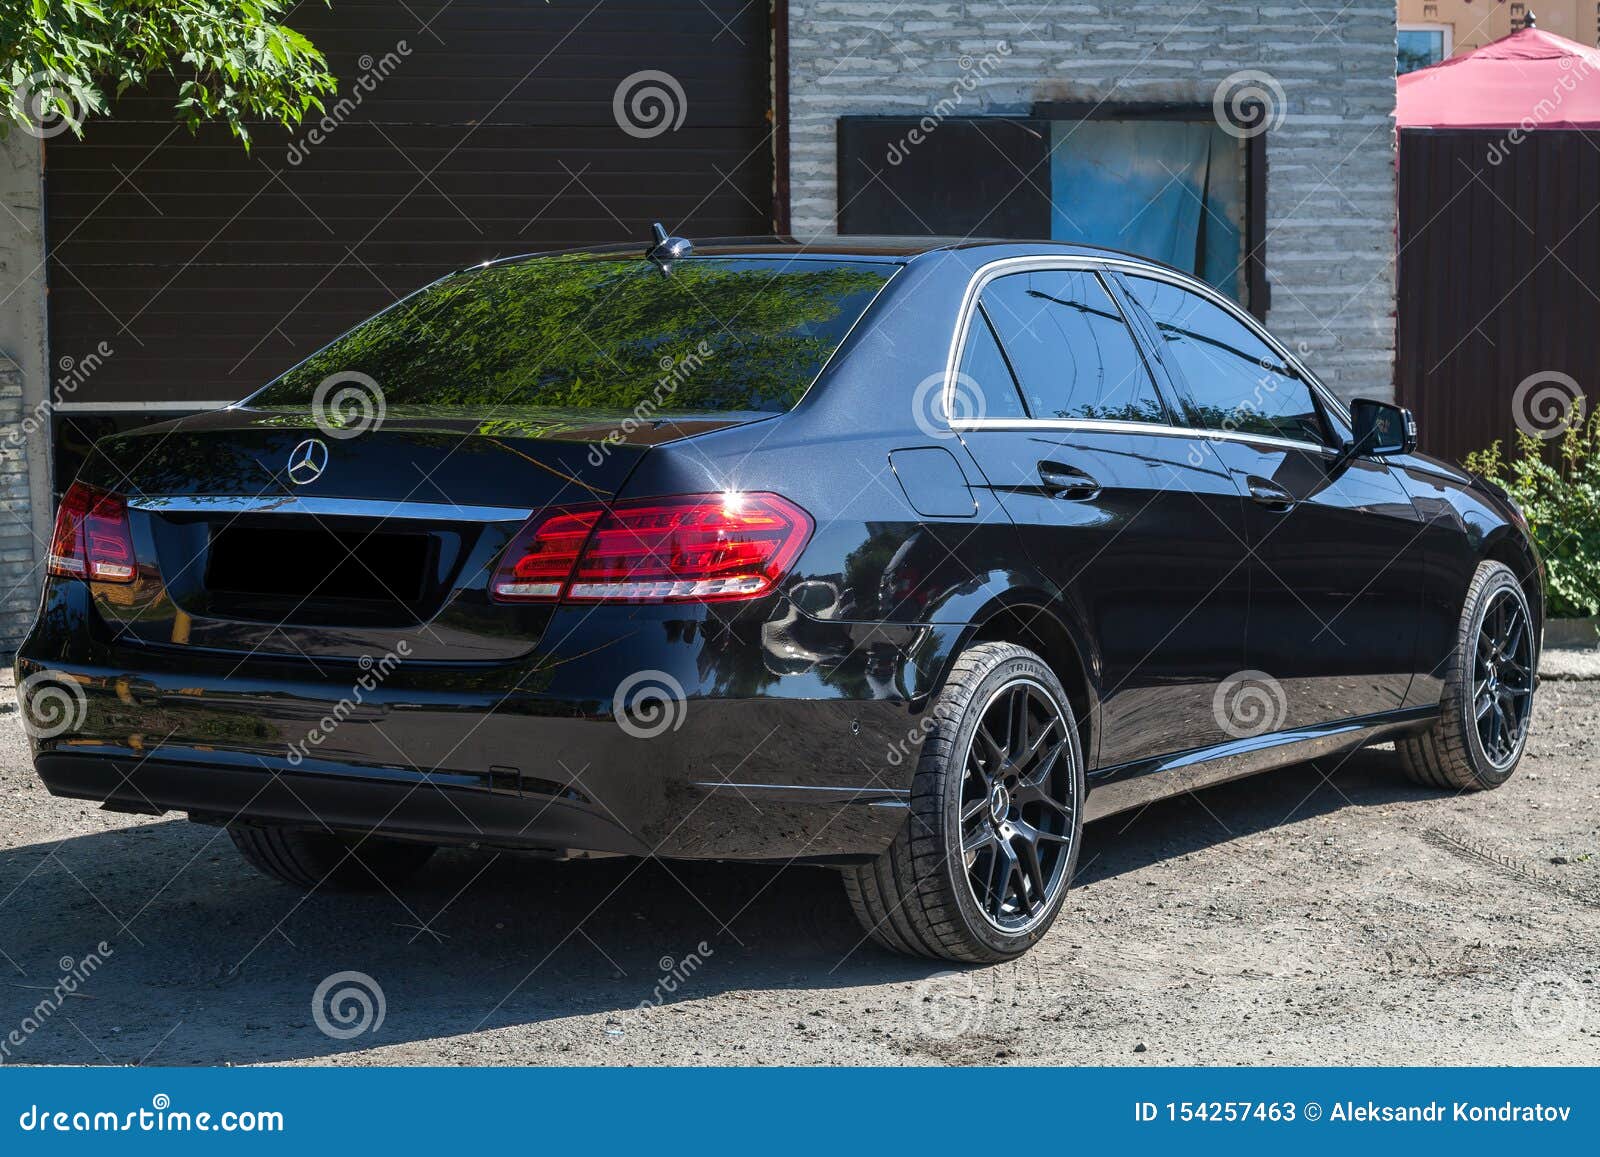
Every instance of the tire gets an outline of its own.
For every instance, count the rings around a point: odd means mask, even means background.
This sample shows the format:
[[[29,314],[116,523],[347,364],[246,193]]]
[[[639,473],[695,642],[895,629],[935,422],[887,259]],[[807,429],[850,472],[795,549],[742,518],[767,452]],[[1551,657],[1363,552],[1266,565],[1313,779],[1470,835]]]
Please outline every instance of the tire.
[[[1469,586],[1454,647],[1447,661],[1439,717],[1426,732],[1399,739],[1396,744],[1406,776],[1422,786],[1459,791],[1493,789],[1510,780],[1525,748],[1532,712],[1537,652],[1533,620],[1524,591],[1512,571],[1500,562],[1486,561],[1480,564]],[[1506,646],[1507,657],[1491,664],[1498,672],[1492,681],[1484,678],[1482,643],[1486,621],[1502,610],[1520,616],[1521,636],[1516,647]],[[1489,711],[1495,711],[1495,701],[1514,704],[1521,718],[1516,728],[1507,727],[1508,742],[1491,752],[1493,714],[1490,718],[1491,740],[1487,742],[1479,725],[1479,711],[1490,698]],[[1508,655],[1515,648],[1518,658]]]
[[[326,884],[340,890],[373,891],[405,883],[421,869],[436,849],[430,845],[369,836],[365,838],[271,826],[231,825],[226,830],[244,859],[262,874],[308,892]]]
[[[927,714],[906,824],[888,849],[870,863],[844,869],[844,884],[854,911],[870,938],[891,951],[964,963],[996,963],[1019,956],[1044,935],[1060,911],[1081,846],[1084,772],[1076,720],[1058,677],[1039,656],[1021,646],[990,641],[960,654],[947,685]],[[1013,744],[1015,703],[1022,699],[1024,744]],[[1027,763],[1010,761],[1029,739],[1037,749]],[[998,711],[1007,715],[1010,728],[1001,744]],[[1026,848],[1037,850],[1030,873]],[[983,768],[1001,773],[991,779]]]

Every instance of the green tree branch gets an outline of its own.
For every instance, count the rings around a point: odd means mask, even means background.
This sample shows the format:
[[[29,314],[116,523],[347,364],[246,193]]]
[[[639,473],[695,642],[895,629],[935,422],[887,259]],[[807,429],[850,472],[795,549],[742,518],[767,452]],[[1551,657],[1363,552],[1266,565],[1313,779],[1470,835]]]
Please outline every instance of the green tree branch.
[[[323,54],[302,34],[278,22],[286,6],[283,0],[17,0],[0,0],[0,134],[16,126],[36,136],[53,136],[69,129],[80,137],[87,117],[106,114],[111,101],[130,89],[147,87],[153,80],[169,76],[178,84],[175,117],[193,131],[206,120],[224,121],[247,149],[251,143],[248,121],[274,121],[292,128],[312,109],[323,110],[321,95],[337,90]]]

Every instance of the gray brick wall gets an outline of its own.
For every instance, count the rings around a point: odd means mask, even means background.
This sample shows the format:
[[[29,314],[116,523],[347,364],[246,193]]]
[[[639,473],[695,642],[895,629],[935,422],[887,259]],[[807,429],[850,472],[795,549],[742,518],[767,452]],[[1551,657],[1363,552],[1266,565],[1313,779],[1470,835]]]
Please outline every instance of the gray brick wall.
[[[0,303],[0,482],[0,659],[7,659],[30,626],[37,608],[40,566],[47,551],[53,517],[49,471],[49,432],[43,403],[50,384],[46,330],[42,141],[15,127],[0,143]]]
[[[23,372],[8,359],[0,358],[0,656],[7,656],[16,649],[32,620],[37,600],[35,542],[31,516],[28,439],[24,423]]]
[[[831,233],[836,209],[836,118],[847,114],[917,115],[949,97],[963,56],[980,60],[1004,40],[1011,51],[992,69],[967,71],[977,82],[958,114],[1026,113],[1036,100],[1212,102],[1221,81],[1251,68],[1269,73],[1283,90],[1282,122],[1268,133],[1267,267],[1273,295],[1268,325],[1342,395],[1392,396],[1395,190],[1391,116],[1395,91],[1395,10],[1392,0],[1291,0],[1287,3],[1048,2],[1005,0],[935,3],[894,0],[790,0],[791,174],[793,230],[803,236]]]

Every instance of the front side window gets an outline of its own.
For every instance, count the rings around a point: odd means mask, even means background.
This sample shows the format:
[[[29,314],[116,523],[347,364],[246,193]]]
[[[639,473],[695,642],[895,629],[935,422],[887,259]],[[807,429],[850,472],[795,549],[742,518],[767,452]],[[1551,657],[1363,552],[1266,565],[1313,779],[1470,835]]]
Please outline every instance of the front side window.
[[[1198,423],[1208,429],[1271,436],[1325,444],[1325,427],[1309,386],[1298,377],[1267,344],[1231,314],[1200,295],[1166,281],[1130,275],[1125,280],[1133,296],[1152,319],[1162,340],[1162,355],[1181,375],[1188,387]]]
[[[849,260],[697,257],[676,262],[669,277],[645,260],[577,254],[535,258],[466,271],[429,286],[338,338],[248,400],[255,408],[304,407],[329,375],[354,371],[376,379],[389,407],[554,408],[586,414],[625,413],[647,405],[653,413],[782,412],[792,408],[898,266]]]
[[[1108,420],[1165,423],[1168,418],[1153,381],[1122,314],[1094,272],[1085,270],[1040,270],[997,277],[984,288],[980,300],[988,314],[1034,418]]]

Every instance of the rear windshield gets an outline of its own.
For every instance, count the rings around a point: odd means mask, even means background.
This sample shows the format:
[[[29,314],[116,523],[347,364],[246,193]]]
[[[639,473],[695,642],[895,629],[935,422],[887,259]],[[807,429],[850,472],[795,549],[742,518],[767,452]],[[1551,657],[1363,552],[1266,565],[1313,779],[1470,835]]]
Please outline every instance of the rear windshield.
[[[248,403],[255,407],[310,406],[321,383],[331,375],[361,373],[375,379],[388,406],[537,406],[579,410],[677,412],[785,411],[795,405],[897,265],[820,259],[693,258],[675,262],[669,277],[643,258],[614,259],[576,255],[539,258],[465,272],[429,286],[345,334],[256,394]]]

